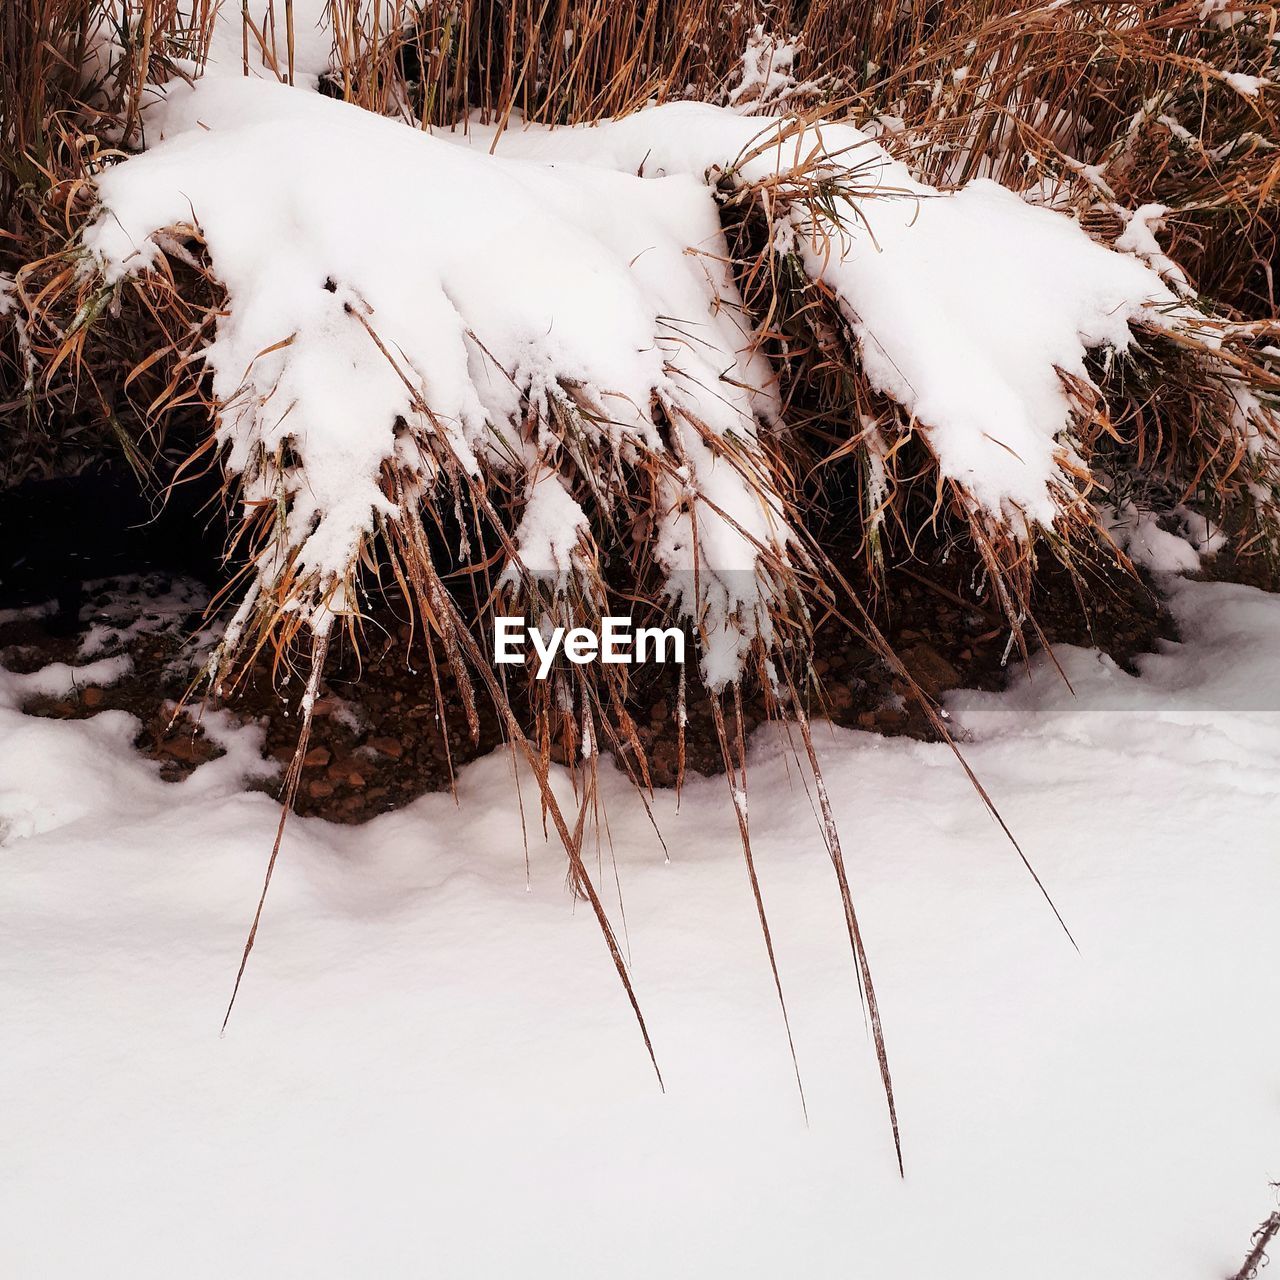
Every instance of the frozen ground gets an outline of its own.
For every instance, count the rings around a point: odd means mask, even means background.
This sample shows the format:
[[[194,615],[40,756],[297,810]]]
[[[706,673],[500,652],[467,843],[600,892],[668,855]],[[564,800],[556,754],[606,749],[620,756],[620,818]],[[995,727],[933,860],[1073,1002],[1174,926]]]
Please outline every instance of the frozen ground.
[[[608,804],[635,977],[668,1086],[660,1093],[589,912],[572,910],[557,848],[534,846],[528,892],[509,760],[495,755],[464,772],[458,806],[438,795],[358,829],[298,820],[290,827],[261,936],[226,1037],[217,1034],[278,812],[266,795],[240,793],[238,775],[257,761],[249,732],[183,784],[167,785],[129,748],[135,725],[118,711],[79,722],[36,720],[12,710],[25,684],[55,688],[70,672],[0,677],[0,1115],[0,1273],[13,1277],[700,1276],[1217,1280],[1233,1271],[1280,1175],[1280,600],[1241,586],[1180,584],[1173,590],[1186,642],[1146,661],[1141,680],[1080,649],[1060,653],[1077,698],[1042,668],[1006,696],[961,695],[951,709],[973,738],[967,755],[1032,858],[1081,945],[1075,953],[944,748],[844,731],[821,737],[881,1001],[903,1125],[907,1177],[899,1180],[831,874],[800,779],[777,733],[758,738],[752,759],[751,820],[810,1108],[805,1127],[722,780],[693,784],[678,816],[665,793],[656,802],[669,864],[622,782],[610,776]]]

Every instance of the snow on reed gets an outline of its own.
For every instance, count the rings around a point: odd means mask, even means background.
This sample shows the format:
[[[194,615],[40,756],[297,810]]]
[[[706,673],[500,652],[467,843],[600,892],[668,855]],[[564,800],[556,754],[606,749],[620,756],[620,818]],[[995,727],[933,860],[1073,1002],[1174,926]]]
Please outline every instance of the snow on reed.
[[[672,576],[694,569],[694,521],[702,570],[700,612],[706,632],[730,648],[708,657],[707,678],[719,684],[736,668],[739,644],[754,634],[757,546],[782,547],[787,537],[780,510],[753,484],[755,423],[777,416],[772,376],[739,312],[714,201],[703,185],[684,175],[657,184],[598,169],[574,169],[490,158],[337,102],[264,82],[210,78],[176,92],[156,120],[166,141],[104,175],[98,186],[106,210],[84,239],[109,283],[156,264],[160,230],[197,223],[229,302],[205,358],[211,371],[227,468],[244,479],[247,505],[285,497],[287,512],[276,556],[262,565],[269,577],[296,551],[295,574],[315,582],[318,600],[343,576],[376,517],[401,518],[381,479],[387,462],[429,484],[444,455],[471,476],[485,466],[524,477],[530,497],[563,444],[551,427],[557,411],[569,414],[592,448],[626,459],[665,454],[665,508],[657,530],[656,554]],[[555,506],[561,527],[526,518],[519,553],[532,569],[552,563],[563,532],[582,521],[577,502],[566,492]],[[746,461],[734,466],[711,449],[717,439],[732,440]]]
[[[598,465],[659,461],[652,550],[667,577],[667,593],[701,632],[703,678],[715,689],[734,679],[754,642],[771,643],[770,618],[795,539],[757,431],[779,417],[777,389],[732,277],[717,204],[724,191],[759,186],[777,213],[776,245],[834,291],[870,383],[912,415],[946,476],[980,509],[1021,537],[1053,522],[1084,468],[1071,443],[1074,386],[1090,385],[1085,356],[1093,349],[1126,350],[1134,321],[1165,329],[1192,324],[1194,314],[1140,257],[1099,246],[1066,215],[1029,205],[989,179],[943,194],[919,182],[873,140],[848,124],[807,125],[695,103],[668,104],[594,127],[427,134],[345,104],[264,81],[214,76],[172,87],[147,117],[154,146],[98,179],[103,210],[84,240],[107,284],[154,266],[173,229],[198,227],[228,304],[204,358],[212,374],[226,467],[243,480],[246,508],[274,501],[283,512],[273,550],[259,561],[259,583],[268,585],[289,569],[314,627],[351,607],[343,584],[378,519],[401,522],[412,515],[385,477],[390,466],[420,493],[449,468],[514,476],[529,503],[510,554],[516,570],[564,570],[591,528],[572,483],[545,485],[583,460],[570,441],[580,435]],[[610,489],[578,474],[594,498]]]

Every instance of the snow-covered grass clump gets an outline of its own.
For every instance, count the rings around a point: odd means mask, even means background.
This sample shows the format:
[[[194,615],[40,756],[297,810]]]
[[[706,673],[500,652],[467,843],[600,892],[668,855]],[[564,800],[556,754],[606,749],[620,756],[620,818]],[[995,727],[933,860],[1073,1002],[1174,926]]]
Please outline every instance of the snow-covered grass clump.
[[[260,80],[219,77],[173,86],[147,113],[153,147],[98,179],[102,210],[83,237],[93,278],[114,289],[199,238],[227,304],[205,349],[225,469],[241,483],[244,520],[259,551],[254,582],[228,635],[234,646],[250,618],[273,627],[283,615],[320,632],[358,607],[353,574],[370,536],[382,530],[408,559],[428,615],[438,575],[416,526],[423,500],[465,507],[501,547],[504,580],[543,600],[537,580],[558,577],[552,595],[582,622],[608,610],[607,545],[625,518],[631,556],[656,571],[639,585],[659,612],[674,605],[700,642],[702,679],[714,691],[738,680],[752,654],[769,683],[782,650],[777,617],[804,617],[796,574],[811,563],[777,451],[792,442],[762,328],[768,317],[747,314],[722,226],[723,206],[751,200],[768,211],[768,255],[793,261],[824,295],[859,373],[920,435],[968,515],[1022,543],[1076,509],[1089,475],[1072,430],[1093,411],[1089,352],[1127,353],[1135,324],[1200,343],[1200,319],[1141,258],[1097,245],[1067,216],[1033,207],[986,179],[951,194],[929,188],[852,125],[753,116],[702,104],[669,104],[589,128],[425,133],[348,105]]]
[[[251,78],[212,76],[171,87],[146,115],[153,145],[98,178],[99,210],[83,233],[79,285],[102,308],[125,287],[170,280],[175,264],[207,272],[223,295],[209,340],[173,339],[207,370],[221,465],[237,486],[251,572],[213,673],[220,686],[239,657],[281,637],[311,636],[311,669],[286,800],[294,794],[333,619],[359,624],[362,574],[387,550],[392,571],[457,674],[473,729],[479,684],[538,771],[543,801],[567,850],[574,887],[591,901],[624,982],[626,965],[581,855],[590,784],[574,830],[548,783],[546,726],[565,723],[589,761],[603,733],[639,784],[649,781],[626,708],[626,676],[565,667],[550,685],[530,685],[542,742],[532,743],[446,578],[458,563],[483,586],[478,619],[521,607],[543,625],[583,625],[641,608],[682,621],[695,636],[701,680],[715,698],[750,674],[802,718],[811,602],[830,599],[819,552],[802,524],[787,463],[799,441],[781,394],[769,315],[747,306],[738,280],[785,261],[823,295],[848,368],[917,426],[939,472],[972,515],[1022,544],[1062,519],[1087,468],[1070,441],[1094,349],[1125,352],[1135,323],[1169,326],[1180,303],[1145,262],[1098,246],[1065,216],[1029,206],[989,181],[947,194],[924,185],[852,126],[756,116],[696,103],[657,107],[591,129],[426,133],[344,103]],[[818,798],[892,1116],[894,1105],[875,998],[828,799],[819,785]],[[754,886],[744,787],[745,746],[716,720]],[[746,210],[766,227],[755,268],[729,249],[725,212]]]
[[[532,571],[577,569],[591,560],[585,502],[605,521],[627,492],[622,470],[644,468],[654,488],[651,548],[669,591],[702,628],[706,681],[716,688],[737,676],[745,646],[768,632],[773,567],[785,566],[788,531],[781,495],[757,442],[757,425],[778,419],[771,368],[758,352],[730,274],[714,201],[704,185],[684,175],[653,183],[607,171],[492,158],[327,99],[260,82],[212,79],[175,92],[155,121],[166,141],[99,180],[104,212],[83,238],[106,284],[152,268],[174,233],[197,228],[228,304],[203,358],[210,370],[225,467],[242,481],[246,517],[271,503],[282,513],[259,563],[258,589],[282,590],[317,626],[353,605],[349,579],[361,545],[380,523],[419,519],[415,499],[442,484],[481,496],[491,476],[513,487],[522,517],[509,539],[509,560]]]
[[[1058,515],[1055,487],[1071,483],[1064,438],[1075,408],[1061,375],[1086,378],[1086,354],[1097,348],[1126,351],[1133,321],[1156,323],[1177,301],[1156,275],[1136,258],[1096,245],[1071,219],[1034,208],[994,182],[982,179],[955,193],[943,193],[918,181],[869,137],[847,123],[812,124],[737,115],[698,104],[675,104],[594,127],[502,133],[497,153],[576,161],[656,176],[679,173],[767,191],[780,208],[773,250],[799,255],[808,277],[825,283],[856,342],[858,360],[874,389],[892,398],[923,428],[944,476],[964,486],[977,505],[1028,530],[1032,521],[1050,527]]]

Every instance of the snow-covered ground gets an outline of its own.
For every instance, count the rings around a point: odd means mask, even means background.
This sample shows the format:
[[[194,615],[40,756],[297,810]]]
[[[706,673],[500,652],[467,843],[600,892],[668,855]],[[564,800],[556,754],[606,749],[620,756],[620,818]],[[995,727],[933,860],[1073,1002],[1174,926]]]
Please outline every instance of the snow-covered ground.
[[[751,755],[751,824],[810,1110],[805,1127],[723,780],[695,781],[677,814],[669,793],[655,803],[669,863],[623,780],[606,776],[608,810],[635,980],[668,1087],[660,1092],[590,912],[572,908],[558,847],[532,842],[528,888],[509,759],[500,753],[465,770],[457,803],[439,794],[359,828],[293,821],[243,990],[224,1039],[217,1034],[279,811],[266,795],[241,792],[240,775],[258,766],[252,730],[223,731],[231,753],[171,785],[129,747],[136,725],[119,711],[75,723],[25,717],[12,708],[25,690],[68,683],[69,670],[0,678],[0,1115],[0,1273],[13,1277],[708,1276],[1215,1280],[1234,1271],[1280,1172],[1280,600],[1241,586],[1177,583],[1171,589],[1186,641],[1144,661],[1140,680],[1086,650],[1060,651],[1076,698],[1042,665],[1004,696],[958,695],[950,708],[972,737],[967,756],[1034,862],[1080,944],[1076,954],[945,748],[839,730],[819,735],[879,992],[903,1127],[906,1178],[899,1179],[829,862],[782,732],[762,732]],[[620,921],[608,848],[599,878]]]

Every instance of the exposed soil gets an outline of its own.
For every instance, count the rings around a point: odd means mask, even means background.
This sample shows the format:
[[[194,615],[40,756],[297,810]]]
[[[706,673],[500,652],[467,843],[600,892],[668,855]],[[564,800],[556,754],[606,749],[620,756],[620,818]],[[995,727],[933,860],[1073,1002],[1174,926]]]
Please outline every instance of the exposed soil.
[[[318,702],[297,810],[342,822],[358,822],[450,784],[451,771],[502,743],[498,717],[482,704],[480,741],[472,742],[460,711],[445,724],[439,723],[420,635],[411,645],[409,627],[385,604],[367,629],[368,648],[361,663],[352,653],[337,653]],[[203,705],[198,695],[175,720],[174,707],[187,691],[211,637],[191,638],[200,629],[204,592],[188,581],[156,574],[103,582],[85,588],[78,627],[72,630],[57,612],[0,615],[0,665],[30,671],[53,661],[77,662],[127,651],[133,660],[130,672],[109,686],[84,686],[70,699],[35,698],[26,709],[33,714],[77,719],[116,707],[139,717],[138,750],[159,762],[162,778],[178,780],[221,752],[199,725]],[[1000,688],[1023,659],[1009,647],[1009,628],[985,607],[966,601],[967,584],[944,564],[891,571],[875,619],[920,687],[933,699],[956,687]],[[1099,645],[1124,665],[1176,634],[1169,616],[1147,584],[1113,571],[1099,573],[1083,600],[1061,570],[1046,572],[1037,620],[1049,644]],[[814,665],[823,690],[812,711],[842,725],[927,738],[935,735],[923,710],[867,643],[834,617],[819,627]],[[656,786],[672,785],[676,777],[676,683],[672,667],[634,669],[632,710]],[[238,719],[265,725],[267,753],[283,763],[291,759],[297,739],[299,678],[277,685],[266,657],[258,662],[228,708]],[[718,773],[722,760],[709,699],[690,682],[685,766],[697,773]],[[766,716],[759,695],[743,700],[744,727],[749,734]],[[441,669],[445,706],[458,709],[461,701],[446,669]]]

